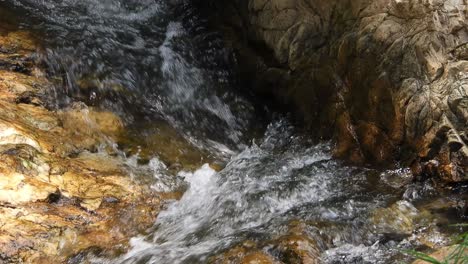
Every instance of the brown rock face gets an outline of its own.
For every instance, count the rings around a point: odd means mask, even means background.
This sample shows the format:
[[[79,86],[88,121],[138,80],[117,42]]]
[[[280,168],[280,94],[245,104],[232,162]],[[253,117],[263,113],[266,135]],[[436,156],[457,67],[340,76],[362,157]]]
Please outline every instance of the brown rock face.
[[[468,5],[466,0],[422,0],[333,0],[329,1],[313,0],[237,0],[230,4],[222,3],[223,7],[219,10],[226,25],[225,30],[233,48],[237,51],[242,73],[256,79],[254,86],[260,92],[272,94],[282,102],[293,107],[306,123],[313,127],[318,137],[333,138],[337,141],[336,154],[356,162],[369,162],[382,165],[395,160],[418,163],[423,173],[428,163],[436,163],[435,173],[448,182],[466,181],[468,162],[467,134],[468,130],[468,45]]]
[[[181,191],[166,193],[158,193],[151,189],[149,182],[154,183],[153,175],[119,157],[116,152],[122,151],[138,157],[138,161],[149,161],[156,157],[161,159],[161,169],[167,169],[168,175],[177,170],[195,168],[210,160],[205,153],[194,146],[167,124],[139,124],[132,131],[120,116],[112,112],[77,102],[71,103],[65,109],[52,109],[45,107],[51,103],[46,95],[52,93],[54,77],[49,78],[34,58],[34,54],[40,47],[31,34],[4,22],[3,10],[0,8],[0,95],[0,263],[65,263],[88,252],[97,252],[111,257],[126,250],[128,239],[142,233],[152,226],[164,200],[181,198]],[[251,261],[245,263],[255,263],[255,257],[250,256]]]
[[[41,94],[49,88],[50,84],[41,71],[35,67],[30,55],[36,49],[35,42],[27,32],[3,29],[3,24],[0,28],[0,263],[63,263],[71,256],[87,249],[98,249],[109,253],[124,249],[129,238],[145,230],[153,224],[160,207],[160,197],[147,188],[130,179],[123,161],[103,153],[89,153],[98,145],[119,136],[124,125],[116,115],[79,105],[60,111],[52,111],[44,108]]]

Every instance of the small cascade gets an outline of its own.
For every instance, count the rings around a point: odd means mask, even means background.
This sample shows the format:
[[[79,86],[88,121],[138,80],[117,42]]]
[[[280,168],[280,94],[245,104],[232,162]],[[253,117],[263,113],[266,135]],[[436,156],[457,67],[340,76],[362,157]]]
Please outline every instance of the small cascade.
[[[65,112],[83,123],[78,129],[98,131],[102,122],[111,132],[98,135],[101,145],[92,153],[79,153],[85,158],[92,157],[93,165],[100,165],[100,160],[110,157],[124,169],[125,175],[159,194],[173,192],[180,195],[163,204],[156,220],[151,228],[132,238],[124,251],[112,256],[87,251],[75,258],[75,262],[106,263],[146,263],[169,264],[209,263],[233,249],[249,243],[249,247],[287,263],[297,263],[285,251],[282,238],[292,233],[307,243],[308,253],[323,263],[396,263],[407,259],[399,251],[418,245],[445,245],[448,240],[437,227],[439,221],[447,226],[467,217],[452,207],[448,218],[439,205],[428,202],[439,198],[430,181],[414,182],[408,167],[385,171],[373,168],[351,166],[333,157],[333,143],[313,140],[286,116],[272,113],[263,105],[258,105],[239,83],[233,66],[236,62],[229,50],[223,46],[222,36],[207,27],[207,21],[198,16],[190,1],[136,0],[6,0],[2,5],[25,17],[20,26],[39,35],[42,49],[37,51],[35,59],[42,63],[53,85],[46,95],[49,109],[57,113]],[[419,232],[435,229],[428,237],[421,237]],[[462,203],[459,198],[447,197],[453,204]]]

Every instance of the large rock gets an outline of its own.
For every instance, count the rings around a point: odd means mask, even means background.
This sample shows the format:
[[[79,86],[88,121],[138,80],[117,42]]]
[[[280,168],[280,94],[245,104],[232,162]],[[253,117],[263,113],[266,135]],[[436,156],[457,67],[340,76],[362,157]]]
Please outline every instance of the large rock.
[[[223,4],[218,10],[224,23],[224,30],[233,49],[237,51],[242,73],[256,80],[254,87],[257,91],[275,96],[279,101],[291,106],[316,132],[318,137],[329,138],[333,136],[337,143],[336,154],[356,162],[370,162],[374,164],[385,164],[397,160],[412,163],[415,174],[435,174],[449,182],[467,181],[468,159],[467,137],[468,111],[468,6],[465,0],[326,0],[238,0]]]
[[[111,113],[78,105],[59,111],[53,111],[44,107],[43,94],[51,85],[41,70],[35,67],[32,58],[32,52],[36,49],[35,42],[27,32],[5,29],[2,24],[0,28],[0,263],[65,263],[69,257],[89,249],[95,249],[110,253],[125,249],[129,238],[145,230],[153,224],[164,197],[141,185],[130,178],[124,161],[105,153],[90,153],[99,145],[119,137],[123,129],[123,123],[117,116]]]

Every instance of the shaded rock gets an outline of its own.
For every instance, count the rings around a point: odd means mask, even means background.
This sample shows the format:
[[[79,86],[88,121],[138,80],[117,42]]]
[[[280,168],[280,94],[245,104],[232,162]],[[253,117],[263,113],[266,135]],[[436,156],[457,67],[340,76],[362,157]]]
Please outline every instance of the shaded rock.
[[[279,238],[277,245],[274,249],[280,252],[280,258],[283,262],[288,263],[294,263],[313,264],[320,263],[320,253],[315,242],[310,238],[306,236],[302,235],[290,235],[283,237]]]
[[[256,246],[254,242],[247,241],[242,244],[231,249],[217,256],[210,258],[209,263],[226,264],[232,264],[236,263],[241,264],[277,264],[282,263],[266,253],[255,248]]]
[[[467,6],[466,1],[398,1],[394,0],[332,1],[272,1],[239,0],[219,5],[217,21],[221,21],[229,44],[238,55],[240,70],[246,79],[256,78],[252,87],[262,94],[268,93],[296,111],[298,117],[315,129],[311,132],[321,138],[333,138],[337,141],[336,155],[354,162],[388,165],[401,160],[404,164],[419,163],[422,167],[428,160],[437,160],[436,177],[440,177],[443,181],[456,182],[466,181],[468,163],[466,157],[468,108],[466,45],[468,41]],[[274,77],[281,80],[270,81],[269,72],[275,72]],[[244,67],[256,73],[246,73]],[[424,170],[413,172],[425,174]]]
[[[273,247],[272,251],[283,263],[294,263],[313,264],[320,263],[320,256],[321,252],[317,243],[306,230],[307,224],[297,221],[292,221],[289,227],[288,234],[280,237],[268,243]]]

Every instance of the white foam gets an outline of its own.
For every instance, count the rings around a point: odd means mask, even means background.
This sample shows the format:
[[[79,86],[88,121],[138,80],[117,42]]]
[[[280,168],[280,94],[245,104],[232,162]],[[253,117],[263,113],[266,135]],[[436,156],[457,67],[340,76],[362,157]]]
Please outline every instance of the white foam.
[[[213,252],[216,248],[230,245],[241,237],[241,232],[252,232],[267,228],[271,221],[282,221],[284,215],[289,211],[309,203],[322,201],[333,195],[330,173],[325,171],[312,174],[306,173],[302,174],[297,171],[318,162],[325,161],[330,158],[327,145],[320,145],[309,148],[295,149],[281,154],[264,147],[254,144],[242,152],[233,157],[224,170],[218,173],[206,164],[194,172],[180,172],[178,176],[184,178],[189,187],[180,200],[170,204],[166,210],[160,212],[155,226],[156,230],[150,237],[136,239],[131,251],[122,258],[121,262],[132,262],[138,259],[150,257],[153,263],[181,263],[190,258],[195,258],[202,262],[209,252]],[[284,136],[280,129],[267,139],[272,141]]]

